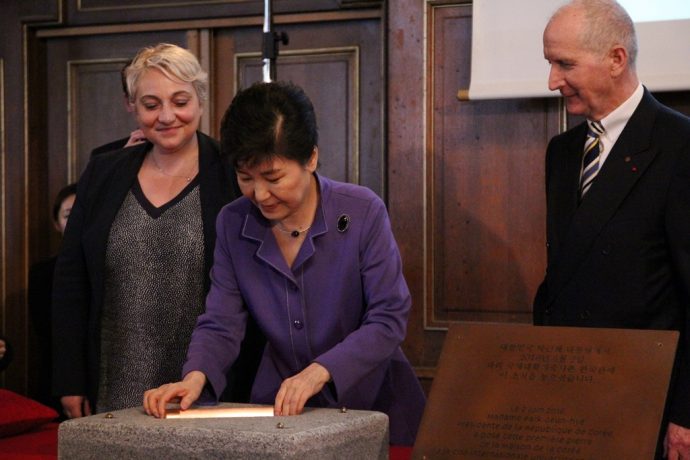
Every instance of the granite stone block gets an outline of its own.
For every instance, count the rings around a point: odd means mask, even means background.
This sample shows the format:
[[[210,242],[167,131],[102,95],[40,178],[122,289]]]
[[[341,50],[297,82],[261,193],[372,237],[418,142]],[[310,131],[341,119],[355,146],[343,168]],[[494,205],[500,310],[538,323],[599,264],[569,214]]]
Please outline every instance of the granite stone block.
[[[300,416],[276,417],[186,419],[158,419],[148,416],[140,407],[66,421],[60,425],[58,436],[58,457],[65,460],[82,459],[296,459],[304,460],[345,459],[388,459],[388,417],[381,412],[312,408],[307,408]],[[224,403],[220,407],[249,407],[241,404]]]

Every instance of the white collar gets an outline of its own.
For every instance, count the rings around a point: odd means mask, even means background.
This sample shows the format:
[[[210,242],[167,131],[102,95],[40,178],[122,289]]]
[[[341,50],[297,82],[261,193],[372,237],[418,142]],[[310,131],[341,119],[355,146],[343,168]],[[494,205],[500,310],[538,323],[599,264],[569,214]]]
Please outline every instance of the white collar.
[[[637,87],[630,97],[600,121],[605,130],[607,138],[612,141],[611,145],[617,140],[628,121],[632,116],[643,96],[644,90],[642,84],[639,82]]]

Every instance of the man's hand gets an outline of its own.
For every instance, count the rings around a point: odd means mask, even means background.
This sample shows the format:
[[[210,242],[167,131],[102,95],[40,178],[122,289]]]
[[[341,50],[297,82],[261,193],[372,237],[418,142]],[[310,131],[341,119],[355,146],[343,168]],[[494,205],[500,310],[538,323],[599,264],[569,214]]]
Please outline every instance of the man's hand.
[[[132,131],[128,140],[124,147],[127,147],[139,144],[144,142],[147,140],[142,130],[141,129],[137,129],[137,130]]]
[[[664,455],[670,460],[690,460],[690,429],[672,423],[669,424],[664,441]]]
[[[80,395],[76,396],[65,396],[61,397],[60,401],[63,407],[63,411],[68,418],[77,418],[91,415],[91,408],[88,400],[85,396]]]

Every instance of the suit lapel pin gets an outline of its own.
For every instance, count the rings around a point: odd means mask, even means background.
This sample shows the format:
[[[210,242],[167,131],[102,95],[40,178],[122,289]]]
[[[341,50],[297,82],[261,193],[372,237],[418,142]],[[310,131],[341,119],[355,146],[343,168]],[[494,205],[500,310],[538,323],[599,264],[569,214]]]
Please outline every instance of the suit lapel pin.
[[[626,163],[630,163],[632,159],[631,156],[626,156],[625,158],[624,156],[624,160]],[[631,167],[631,171],[633,172],[637,172],[638,170],[637,166],[633,165]]]

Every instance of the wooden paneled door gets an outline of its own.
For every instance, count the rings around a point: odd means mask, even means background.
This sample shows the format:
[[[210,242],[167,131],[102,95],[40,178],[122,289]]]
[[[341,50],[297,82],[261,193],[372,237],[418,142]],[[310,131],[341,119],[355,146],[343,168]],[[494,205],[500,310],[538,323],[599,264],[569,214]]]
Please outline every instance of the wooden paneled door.
[[[313,22],[277,25],[276,30],[287,33],[290,39],[288,46],[282,46],[276,70],[278,80],[291,81],[303,88],[314,104],[319,130],[320,172],[333,179],[366,185],[381,196],[385,197],[385,172],[383,134],[383,114],[384,86],[381,19],[376,17],[334,22]],[[214,53],[214,80],[216,84],[216,127],[237,88],[244,88],[261,79],[260,35],[254,29],[246,28],[226,28],[215,30]]]

